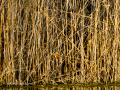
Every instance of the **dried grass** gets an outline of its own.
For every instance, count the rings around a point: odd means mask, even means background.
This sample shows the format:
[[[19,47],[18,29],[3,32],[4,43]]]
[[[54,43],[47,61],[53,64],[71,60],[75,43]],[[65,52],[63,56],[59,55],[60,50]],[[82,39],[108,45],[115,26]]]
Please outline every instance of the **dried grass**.
[[[120,31],[120,0],[107,0],[101,1],[103,0],[0,0],[0,18],[1,16],[0,25],[0,80],[1,84],[6,83],[34,83],[34,84],[43,82],[44,83],[53,83],[51,84],[60,83],[92,83],[92,82],[96,83],[107,82],[105,83],[111,82],[115,82],[120,80]],[[60,57],[58,58],[51,54],[56,51],[60,52],[59,53]]]

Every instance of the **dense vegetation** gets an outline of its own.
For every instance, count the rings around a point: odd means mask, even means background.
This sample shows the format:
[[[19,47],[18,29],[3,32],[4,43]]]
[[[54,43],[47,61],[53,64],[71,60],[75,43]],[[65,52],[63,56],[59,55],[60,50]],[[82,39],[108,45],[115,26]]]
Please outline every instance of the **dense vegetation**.
[[[55,84],[56,83],[61,83],[65,84],[70,83],[109,83],[116,82],[120,80],[120,0],[0,0],[0,84],[7,84],[11,83],[13,84],[32,83],[37,84],[35,83],[40,83],[44,84],[49,83]],[[61,57],[56,57],[51,54],[57,51]]]

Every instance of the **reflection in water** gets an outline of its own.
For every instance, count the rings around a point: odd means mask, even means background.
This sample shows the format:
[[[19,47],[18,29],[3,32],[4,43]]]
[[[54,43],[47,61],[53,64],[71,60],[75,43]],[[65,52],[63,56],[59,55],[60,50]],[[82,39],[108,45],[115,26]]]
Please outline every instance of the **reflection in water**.
[[[96,87],[98,86],[92,87],[88,87],[74,86],[56,86],[52,87],[54,86],[49,87],[51,86],[46,87],[36,86],[33,87],[29,86],[27,87],[7,87],[1,88],[0,86],[0,90],[120,90],[120,86],[100,86]]]

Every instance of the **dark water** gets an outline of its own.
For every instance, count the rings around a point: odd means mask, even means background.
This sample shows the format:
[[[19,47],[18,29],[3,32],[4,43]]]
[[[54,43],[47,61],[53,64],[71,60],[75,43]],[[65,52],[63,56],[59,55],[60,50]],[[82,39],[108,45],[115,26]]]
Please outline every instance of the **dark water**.
[[[67,86],[61,85],[63,86],[26,86],[18,87],[20,86],[8,87],[0,87],[0,90],[120,90],[120,86],[90,86],[92,87],[87,86],[89,87],[85,86],[86,87],[78,86]]]

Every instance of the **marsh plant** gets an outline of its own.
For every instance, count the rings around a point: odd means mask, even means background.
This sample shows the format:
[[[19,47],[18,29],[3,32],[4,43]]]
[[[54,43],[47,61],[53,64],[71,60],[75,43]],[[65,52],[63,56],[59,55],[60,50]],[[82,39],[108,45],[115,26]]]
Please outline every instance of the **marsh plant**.
[[[116,82],[120,80],[120,0],[0,0],[0,84],[7,84],[11,83],[16,84],[28,83],[38,84],[40,83],[45,84],[50,83],[54,84],[59,83],[65,84],[69,83],[73,84],[80,83],[109,83]],[[57,51],[60,57],[56,57],[53,53]]]

